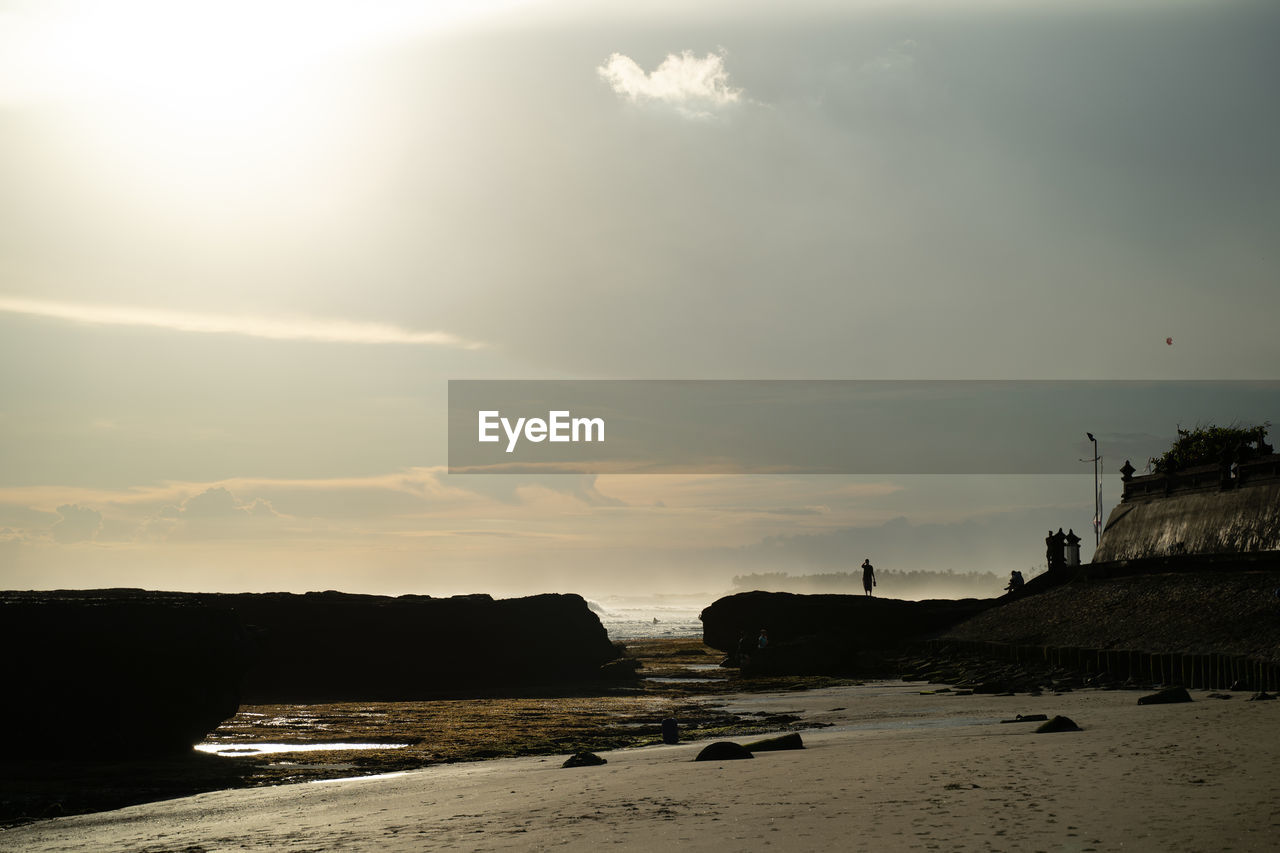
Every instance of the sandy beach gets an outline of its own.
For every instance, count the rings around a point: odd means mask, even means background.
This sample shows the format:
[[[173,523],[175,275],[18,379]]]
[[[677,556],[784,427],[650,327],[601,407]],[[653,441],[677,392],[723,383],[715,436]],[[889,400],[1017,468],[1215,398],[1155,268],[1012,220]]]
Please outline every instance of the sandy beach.
[[[1274,799],[1275,768],[1280,757],[1280,702],[1249,702],[1245,693],[1224,701],[1194,690],[1192,704],[1137,706],[1142,691],[1086,690],[1046,696],[922,695],[930,686],[888,682],[799,692],[733,695],[706,700],[739,713],[798,713],[813,729],[803,731],[806,750],[758,753],[751,761],[693,762],[705,742],[607,752],[605,766],[563,770],[560,756],[534,757],[438,766],[396,775],[210,793],[107,812],[44,821],[0,832],[0,849],[40,851],[87,850],[409,850],[652,849],[917,850],[1100,851],[1115,850],[1271,850],[1280,842],[1280,807]],[[1035,724],[998,722],[1021,714],[1067,714],[1084,729],[1077,733],[1035,734]]]

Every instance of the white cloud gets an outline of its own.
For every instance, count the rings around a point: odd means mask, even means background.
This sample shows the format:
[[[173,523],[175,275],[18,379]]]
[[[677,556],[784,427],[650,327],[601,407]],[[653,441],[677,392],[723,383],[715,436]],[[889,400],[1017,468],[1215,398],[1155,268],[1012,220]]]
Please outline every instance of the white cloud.
[[[56,508],[62,518],[52,526],[51,533],[56,542],[65,544],[92,540],[98,533],[102,525],[103,517],[97,510],[77,505],[65,504]]]
[[[233,494],[219,485],[219,487],[209,488],[184,502],[178,515],[184,519],[244,519],[244,517],[257,516],[271,517],[276,515],[269,502],[259,498],[251,503],[240,503]],[[161,516],[165,516],[165,511],[161,509]]]
[[[260,497],[244,502],[224,486],[211,486],[203,491],[187,498],[180,505],[166,504],[144,521],[137,531],[142,538],[157,541],[166,540],[175,542],[232,539],[287,539],[297,535],[297,531],[281,524],[290,521],[276,511],[269,501]]]
[[[721,107],[741,101],[742,90],[730,86],[723,53],[709,53],[701,59],[687,50],[678,55],[670,53],[654,71],[646,73],[632,58],[618,53],[612,54],[603,66],[597,67],[597,72],[616,93],[633,101],[656,101],[671,104],[686,114],[705,116],[708,108]]]
[[[162,328],[177,331],[217,334],[233,334],[277,340],[297,340],[341,343],[434,345],[468,349],[478,349],[484,345],[446,332],[412,330],[385,323],[351,321],[342,319],[299,317],[271,317],[214,313],[202,313],[0,297],[0,312],[37,316],[97,325],[117,325]]]

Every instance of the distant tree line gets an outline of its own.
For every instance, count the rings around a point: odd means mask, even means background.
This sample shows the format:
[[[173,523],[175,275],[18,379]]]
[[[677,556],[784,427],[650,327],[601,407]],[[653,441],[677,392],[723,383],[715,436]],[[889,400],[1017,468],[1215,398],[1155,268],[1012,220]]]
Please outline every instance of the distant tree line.
[[[901,571],[877,569],[877,594],[894,598],[949,598],[988,597],[1001,594],[1009,578],[990,572],[966,572],[917,570]],[[736,576],[732,579],[734,592],[758,590],[804,593],[862,593],[862,575],[860,571],[797,575],[791,575],[785,572],[765,572]],[[1026,574],[1028,579],[1039,571],[1033,567]]]

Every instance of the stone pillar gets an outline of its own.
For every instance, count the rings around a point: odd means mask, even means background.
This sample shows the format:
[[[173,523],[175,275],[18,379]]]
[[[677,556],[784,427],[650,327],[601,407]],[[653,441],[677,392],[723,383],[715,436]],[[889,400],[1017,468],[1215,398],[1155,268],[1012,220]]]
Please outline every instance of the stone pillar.
[[[1080,546],[1081,538],[1075,535],[1073,530],[1069,530],[1065,538],[1065,564],[1068,568],[1080,566]]]

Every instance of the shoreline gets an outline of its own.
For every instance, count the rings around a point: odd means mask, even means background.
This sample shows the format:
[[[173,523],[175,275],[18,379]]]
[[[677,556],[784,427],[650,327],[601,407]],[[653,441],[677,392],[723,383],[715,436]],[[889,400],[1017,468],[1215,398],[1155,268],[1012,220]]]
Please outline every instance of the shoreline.
[[[734,670],[719,670],[722,655],[693,638],[631,640],[627,653],[642,662],[641,680],[537,685],[440,694],[436,699],[404,702],[373,701],[243,706],[190,752],[161,758],[94,760],[0,757],[0,826],[23,824],[48,817],[99,812],[148,802],[209,792],[400,772],[441,764],[528,755],[568,755],[578,751],[613,749],[661,742],[662,719],[677,716],[684,731],[727,736],[759,734],[787,724],[788,720],[734,717],[714,710],[707,702],[716,694],[743,686]],[[212,752],[261,743],[299,745],[315,751]],[[341,743],[389,745],[382,748],[331,749]],[[757,681],[757,690],[781,682]],[[823,683],[796,679],[785,684]]]
[[[1194,690],[1192,704],[1137,706],[1143,691],[1090,689],[1037,697],[939,694],[910,681],[827,687],[802,692],[738,693],[717,697],[711,702],[730,714],[799,714],[806,750],[760,754],[752,761],[692,762],[705,742],[604,751],[608,765],[564,770],[554,755],[433,766],[395,776],[219,791],[106,812],[41,821],[0,832],[0,845],[32,850],[146,847],[220,849],[246,845],[288,850],[321,849],[528,849],[554,845],[583,850],[607,840],[633,850],[674,843],[684,849],[736,849],[768,842],[785,849],[836,849],[856,830],[865,849],[1262,850],[1280,840],[1280,811],[1272,802],[1270,780],[1280,753],[1280,703],[1214,699]],[[1030,724],[999,722],[1021,713],[1066,714],[1084,731],[1037,735]]]

